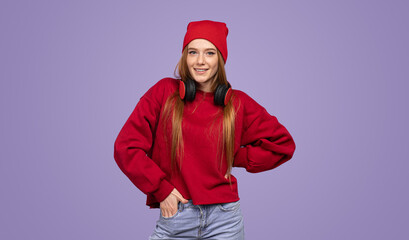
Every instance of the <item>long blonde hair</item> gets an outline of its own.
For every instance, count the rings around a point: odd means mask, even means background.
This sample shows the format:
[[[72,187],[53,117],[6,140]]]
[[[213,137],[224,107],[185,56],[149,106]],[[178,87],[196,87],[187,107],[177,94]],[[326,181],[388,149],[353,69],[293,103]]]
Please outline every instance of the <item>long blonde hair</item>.
[[[171,123],[172,121],[171,148],[171,164],[172,170],[176,169],[176,159],[179,158],[181,168],[181,161],[183,158],[184,148],[182,130],[182,122],[184,106],[184,102],[179,95],[179,89],[176,92],[169,96],[164,106],[163,113],[161,115],[164,126],[165,139],[168,139],[166,127],[172,112]],[[224,157],[226,155],[227,165],[227,170],[226,174],[230,181],[230,176],[234,158],[235,120],[235,110],[232,102],[234,98],[234,94],[232,94],[231,98],[223,109],[223,127],[222,138],[221,140],[219,134],[219,149],[221,149],[220,160],[222,166]],[[183,81],[189,79],[193,79],[189,72],[187,64],[187,56],[188,52],[186,47],[175,69],[175,75]],[[215,75],[215,79],[210,89],[214,92],[219,84],[228,84],[224,66],[224,61],[220,52],[217,50],[218,62],[218,69]]]

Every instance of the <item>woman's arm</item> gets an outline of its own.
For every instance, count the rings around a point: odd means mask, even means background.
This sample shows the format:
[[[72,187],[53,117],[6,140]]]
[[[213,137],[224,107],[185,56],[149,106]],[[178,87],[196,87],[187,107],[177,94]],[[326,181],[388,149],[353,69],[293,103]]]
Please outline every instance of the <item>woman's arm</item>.
[[[284,126],[278,122],[277,118],[271,115],[261,106],[247,95],[243,99],[246,101],[241,105],[244,107],[243,118],[243,131],[240,142],[241,146],[237,153],[236,153],[233,166],[238,167],[244,167],[249,172],[256,173],[272,169],[291,159],[295,150],[295,144],[293,138]]]
[[[159,203],[162,201],[171,193],[174,188],[166,179],[166,174],[160,168],[148,155],[151,150],[154,136],[160,115],[162,100],[164,94],[163,83],[163,79],[150,89],[140,100],[121,130],[114,144],[114,157],[119,167],[123,172],[132,182],[132,183],[144,193],[153,195]]]

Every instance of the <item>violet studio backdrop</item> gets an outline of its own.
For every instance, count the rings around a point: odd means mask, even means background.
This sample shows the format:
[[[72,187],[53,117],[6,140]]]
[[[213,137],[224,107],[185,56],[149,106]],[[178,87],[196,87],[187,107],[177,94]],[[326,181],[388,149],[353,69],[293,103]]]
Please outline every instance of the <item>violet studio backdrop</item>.
[[[189,21],[207,19],[226,22],[229,28],[227,75],[234,88],[243,90],[276,116],[294,137],[297,147],[293,159],[274,170],[253,175],[239,168],[232,171],[238,179],[247,239],[312,239],[316,240],[375,239],[407,239],[408,213],[408,99],[408,3],[404,1],[103,1],[21,1],[1,0],[0,5],[0,79],[1,116],[0,187],[0,239],[148,239],[160,212],[145,207],[145,197],[118,168],[113,158],[113,144],[118,133],[143,93],[163,77],[171,76],[181,53],[183,37]]]

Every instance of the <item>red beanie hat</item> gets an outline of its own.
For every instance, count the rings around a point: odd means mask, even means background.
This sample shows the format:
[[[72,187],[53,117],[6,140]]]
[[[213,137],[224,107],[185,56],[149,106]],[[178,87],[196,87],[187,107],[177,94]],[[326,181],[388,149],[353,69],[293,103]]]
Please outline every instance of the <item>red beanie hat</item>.
[[[226,62],[228,54],[227,47],[227,43],[226,39],[228,34],[228,29],[225,23],[221,22],[218,22],[207,20],[200,21],[190,22],[187,27],[187,31],[184,39],[182,51],[192,40],[197,39],[205,39],[209,41],[215,45],[220,52],[225,62]]]

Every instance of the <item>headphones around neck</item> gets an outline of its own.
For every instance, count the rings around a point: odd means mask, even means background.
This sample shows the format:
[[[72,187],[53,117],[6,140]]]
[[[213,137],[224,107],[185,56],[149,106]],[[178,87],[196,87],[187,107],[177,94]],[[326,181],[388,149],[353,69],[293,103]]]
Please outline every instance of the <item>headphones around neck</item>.
[[[180,79],[179,86],[179,94],[181,99],[187,101],[192,101],[195,99],[196,91],[196,85],[194,81],[194,80],[188,78],[185,82],[181,80]],[[231,86],[229,82],[227,86],[223,84],[218,85],[214,93],[214,104],[220,106],[226,106],[228,102],[230,99],[232,91],[231,90]]]

